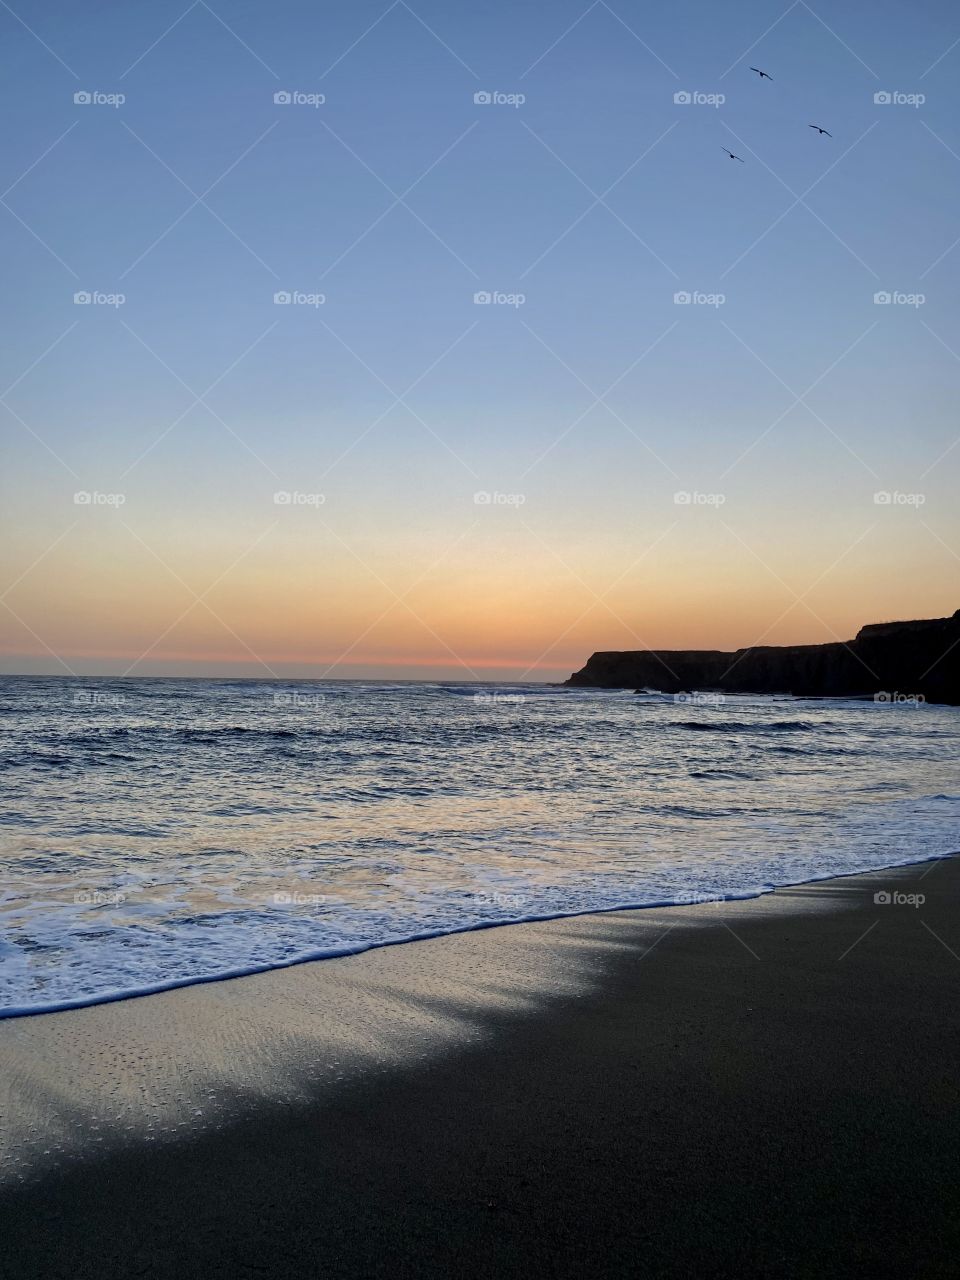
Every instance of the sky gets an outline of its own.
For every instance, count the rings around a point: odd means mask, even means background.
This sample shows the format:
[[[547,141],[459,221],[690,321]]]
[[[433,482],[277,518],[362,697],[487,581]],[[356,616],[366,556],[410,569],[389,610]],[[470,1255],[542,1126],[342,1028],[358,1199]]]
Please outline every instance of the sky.
[[[597,649],[720,647],[849,639],[866,621],[951,614],[960,604],[958,235],[960,14],[948,3],[707,3],[385,1],[119,4],[15,1],[0,8],[5,136],[0,238],[6,285],[0,297],[0,669],[6,673],[562,679]]]

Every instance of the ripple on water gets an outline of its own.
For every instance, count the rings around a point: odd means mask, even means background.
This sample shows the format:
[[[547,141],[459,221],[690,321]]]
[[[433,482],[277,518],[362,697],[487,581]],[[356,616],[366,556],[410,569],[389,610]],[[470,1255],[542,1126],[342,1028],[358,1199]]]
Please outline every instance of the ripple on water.
[[[508,920],[690,900],[691,895],[742,897],[777,885],[946,854],[960,850],[960,709],[742,698],[696,709],[665,696],[531,686],[169,680],[89,681],[20,677],[0,680],[0,853],[5,871],[0,899],[0,1012],[101,999]]]

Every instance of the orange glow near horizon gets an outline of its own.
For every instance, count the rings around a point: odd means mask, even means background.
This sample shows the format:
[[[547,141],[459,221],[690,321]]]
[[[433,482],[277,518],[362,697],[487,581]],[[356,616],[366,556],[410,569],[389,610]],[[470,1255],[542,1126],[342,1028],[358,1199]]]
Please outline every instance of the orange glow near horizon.
[[[641,552],[555,537],[552,544],[515,527],[462,545],[443,562],[432,544],[371,546],[354,555],[337,537],[302,545],[292,538],[265,540],[231,568],[238,555],[208,541],[197,553],[152,531],[153,554],[133,537],[110,543],[85,539],[55,548],[11,591],[0,637],[4,669],[15,672],[23,659],[52,672],[90,664],[117,674],[233,670],[319,675],[396,669],[422,673],[459,671],[465,680],[492,671],[533,679],[571,674],[597,649],[735,649],[753,644],[819,643],[851,639],[865,622],[951,614],[958,601],[942,587],[950,579],[947,552],[934,547],[919,573],[893,531],[881,542],[865,540],[827,574],[817,546],[765,548],[765,563],[705,523],[644,556],[655,535],[637,540]],[[16,547],[7,551],[9,579],[16,578]]]

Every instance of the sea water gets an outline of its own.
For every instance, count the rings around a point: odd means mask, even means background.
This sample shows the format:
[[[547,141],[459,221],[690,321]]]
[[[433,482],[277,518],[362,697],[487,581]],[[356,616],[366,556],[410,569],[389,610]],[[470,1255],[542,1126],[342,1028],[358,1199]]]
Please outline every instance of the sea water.
[[[0,1016],[69,1007],[475,927],[584,912],[752,896],[782,885],[952,854],[960,849],[960,709],[918,703],[647,695],[532,685],[15,677],[0,682]]]

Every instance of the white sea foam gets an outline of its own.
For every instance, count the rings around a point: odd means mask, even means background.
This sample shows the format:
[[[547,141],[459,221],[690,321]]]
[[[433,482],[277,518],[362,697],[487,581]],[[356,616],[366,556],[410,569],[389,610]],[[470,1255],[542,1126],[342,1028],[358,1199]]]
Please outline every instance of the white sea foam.
[[[772,887],[950,854],[960,850],[960,709],[733,697],[718,704],[541,686],[141,680],[85,682],[23,678],[0,681],[4,878],[0,901],[0,1016],[82,1005],[509,921],[756,895]]]

